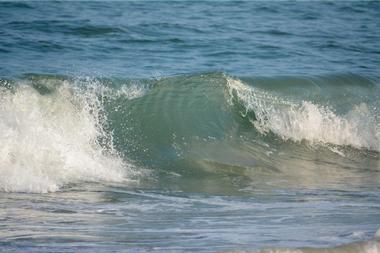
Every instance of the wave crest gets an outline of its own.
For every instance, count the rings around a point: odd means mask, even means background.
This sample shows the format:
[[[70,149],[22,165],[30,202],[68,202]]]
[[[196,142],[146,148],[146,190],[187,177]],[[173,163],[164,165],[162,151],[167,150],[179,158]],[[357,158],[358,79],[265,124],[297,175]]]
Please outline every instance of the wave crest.
[[[132,171],[131,167],[117,155],[112,148],[112,138],[102,129],[105,119],[102,110],[101,100],[97,97],[95,85],[89,85],[87,90],[76,90],[68,81],[64,81],[55,90],[43,95],[30,85],[21,83],[13,90],[2,88],[0,92],[0,140],[2,144],[0,148],[0,190],[11,192],[33,192],[42,193],[56,191],[65,185],[85,181],[106,181],[119,182],[127,180]]]
[[[376,116],[376,108],[371,108],[364,102],[354,105],[346,114],[340,115],[328,106],[319,105],[310,101],[295,101],[274,96],[256,87],[252,87],[245,84],[240,80],[227,77],[227,81],[230,97],[236,100],[243,105],[246,111],[243,116],[246,116],[248,111],[254,112],[255,117],[250,119],[257,130],[263,134],[271,132],[285,140],[301,141],[305,140],[314,143],[330,144],[350,146],[357,148],[364,148],[377,151],[380,151],[380,124],[379,120]]]

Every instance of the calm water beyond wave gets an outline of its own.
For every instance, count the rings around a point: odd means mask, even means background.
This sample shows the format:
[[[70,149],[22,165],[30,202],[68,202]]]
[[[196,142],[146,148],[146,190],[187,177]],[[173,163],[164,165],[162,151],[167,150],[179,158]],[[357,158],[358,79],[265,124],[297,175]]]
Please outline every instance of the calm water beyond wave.
[[[269,2],[235,1],[99,1],[90,2],[0,1],[0,252],[271,252],[346,252],[365,253],[380,252],[380,2]]]

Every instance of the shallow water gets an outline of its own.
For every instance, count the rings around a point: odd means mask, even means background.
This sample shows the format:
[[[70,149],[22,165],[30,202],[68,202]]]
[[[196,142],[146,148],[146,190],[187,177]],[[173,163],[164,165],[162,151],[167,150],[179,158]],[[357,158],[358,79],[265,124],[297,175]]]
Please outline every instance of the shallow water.
[[[0,2],[0,192],[0,250],[6,252],[353,252],[378,252],[380,220],[380,113],[379,58],[380,20],[377,16],[380,6],[378,2],[317,2],[313,3],[213,2]]]

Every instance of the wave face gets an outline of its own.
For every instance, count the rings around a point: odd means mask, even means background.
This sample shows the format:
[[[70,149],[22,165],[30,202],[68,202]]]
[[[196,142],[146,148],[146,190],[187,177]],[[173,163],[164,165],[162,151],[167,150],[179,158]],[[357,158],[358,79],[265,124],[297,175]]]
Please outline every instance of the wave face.
[[[376,80],[369,80],[359,76],[335,76],[304,78],[300,77],[248,78],[239,79],[217,73],[172,77],[155,80],[131,80],[96,78],[73,78],[58,76],[28,75],[18,80],[3,80],[1,92],[1,170],[0,186],[3,191],[46,192],[57,191],[60,187],[84,181],[106,181],[119,182],[133,178],[136,173],[131,169],[130,160],[137,166],[151,169],[159,179],[158,184],[167,184],[184,189],[192,190],[195,182],[204,191],[234,191],[262,183],[280,187],[297,186],[315,187],[320,186],[342,187],[346,178],[351,178],[351,184],[362,184],[364,180],[371,182],[371,175],[364,179],[356,174],[355,169],[369,170],[378,169],[378,153],[380,149],[380,137],[379,102],[374,94],[380,94]],[[317,179],[320,173],[329,173],[329,178]],[[342,168],[354,168],[343,173]],[[329,165],[320,167],[321,162]]]
[[[363,178],[355,173],[357,169],[372,171],[378,169],[378,154],[380,146],[379,102],[373,94],[380,94],[377,81],[351,75],[312,77],[235,78],[219,73],[165,78],[141,84],[145,87],[145,94],[135,99],[121,98],[108,105],[112,107],[119,106],[118,113],[112,112],[109,116],[111,128],[115,135],[115,146],[126,155],[144,166],[153,167],[158,174],[169,181],[159,180],[164,185],[173,183],[182,189],[188,185],[191,191],[195,184],[202,189],[208,191],[242,188],[265,184],[280,186],[321,187],[319,186],[343,187],[349,177],[354,184],[363,184]],[[341,168],[354,168],[345,171]]]

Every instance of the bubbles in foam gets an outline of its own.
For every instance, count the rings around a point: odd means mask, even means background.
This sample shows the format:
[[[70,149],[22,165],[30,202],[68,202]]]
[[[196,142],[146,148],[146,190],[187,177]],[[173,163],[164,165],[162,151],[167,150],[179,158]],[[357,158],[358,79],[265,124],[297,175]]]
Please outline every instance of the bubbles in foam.
[[[339,115],[328,107],[316,104],[309,101],[303,101],[299,102],[287,100],[271,95],[258,88],[250,87],[237,80],[231,78],[227,78],[227,83],[231,97],[235,97],[239,102],[243,104],[247,111],[254,111],[256,119],[253,122],[256,129],[264,134],[271,131],[285,140],[290,139],[294,141],[299,141],[306,140],[313,143],[329,143],[337,145],[344,145],[380,151],[380,123],[374,112],[369,109],[367,104],[363,103],[353,106],[349,112],[343,115]]]
[[[137,83],[133,83],[130,85],[124,85],[118,90],[117,91],[116,96],[120,97],[121,96],[125,97],[131,100],[134,99],[144,96],[148,89],[147,87]]]
[[[118,182],[125,181],[132,172],[130,166],[120,159],[112,149],[112,139],[103,129],[104,117],[101,102],[96,94],[96,84],[86,90],[74,88],[65,81],[51,93],[42,95],[29,85],[21,84],[12,91],[5,89],[0,90],[0,143],[0,190],[14,192],[37,192],[42,193],[57,190],[64,185],[86,181],[109,181]]]

